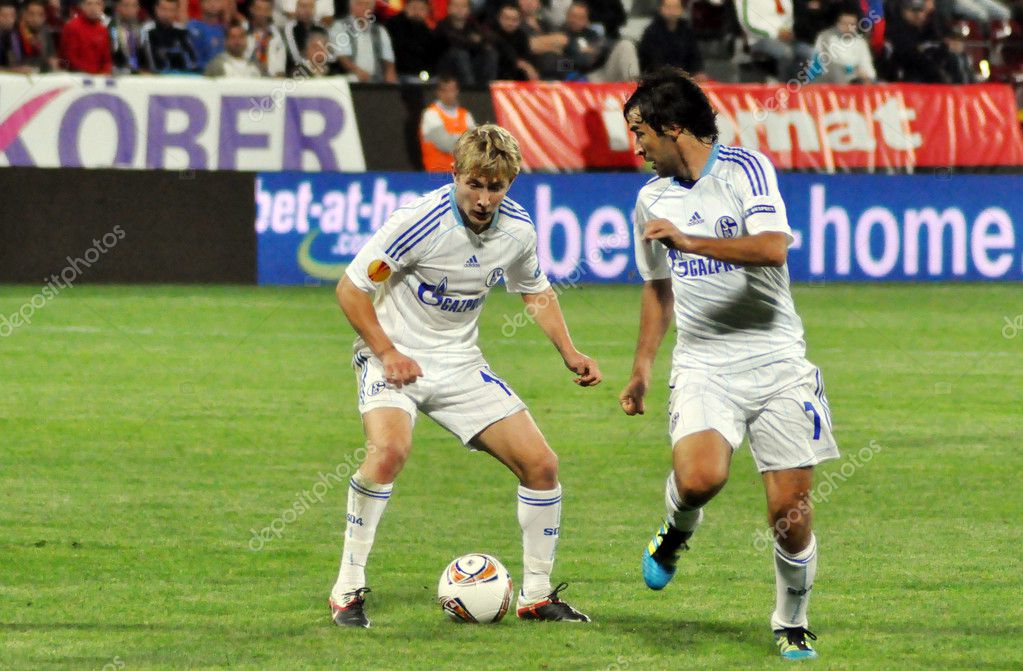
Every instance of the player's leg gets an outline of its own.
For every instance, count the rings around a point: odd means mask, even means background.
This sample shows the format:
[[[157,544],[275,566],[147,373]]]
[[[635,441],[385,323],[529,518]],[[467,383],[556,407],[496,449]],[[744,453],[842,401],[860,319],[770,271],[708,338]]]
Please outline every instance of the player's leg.
[[[349,481],[345,537],[338,575],[329,600],[334,622],[341,626],[369,627],[369,621],[364,612],[364,596],[367,591],[365,569],[379,523],[390,497],[393,482],[403,467],[411,448],[411,437],[420,397],[427,392],[422,381],[398,389],[388,386],[381,363],[369,354],[360,352],[353,359],[357,379],[359,407],[366,439],[366,456]]]
[[[807,608],[816,573],[818,544],[812,529],[811,493],[813,468],[817,463],[840,456],[831,431],[830,413],[820,371],[804,360],[775,363],[758,370],[758,378],[762,386],[762,408],[749,425],[751,451],[765,484],[769,518],[775,540],[773,555],[776,575],[776,605],[770,621],[781,656],[791,659],[811,658],[818,656],[809,641],[816,639],[808,630]]]
[[[517,614],[524,619],[586,622],[590,619],[557,597],[564,584],[552,589],[550,577],[553,569],[557,543],[560,534],[561,500],[562,491],[558,479],[558,460],[528,412],[524,409],[486,427],[472,441],[472,445],[492,455],[507,467],[519,480],[517,513],[522,533],[524,574],[518,601]]]
[[[369,621],[363,612],[364,595],[367,591],[365,569],[379,523],[391,494],[394,480],[400,472],[411,450],[412,430],[412,419],[406,410],[390,407],[378,407],[363,414],[363,424],[367,442],[367,455],[351,479],[349,485],[345,537],[337,580],[331,592],[331,604],[334,620],[338,625],[369,627]]]
[[[775,539],[774,556],[776,579],[776,605],[770,622],[782,655],[791,659],[816,657],[815,652],[805,638],[815,638],[808,630],[807,608],[817,569],[817,543],[812,531],[812,512],[810,501],[812,482],[812,467],[763,472],[766,493],[769,519]]]
[[[686,371],[675,376],[669,403],[669,430],[673,447],[673,468],[666,481],[665,490],[666,518],[644,550],[642,561],[644,580],[648,587],[657,590],[663,589],[674,576],[680,551],[688,549],[687,543],[703,520],[703,508],[723,487],[727,480],[732,452],[741,443],[745,429],[745,419],[742,411],[729,396],[725,383],[718,377],[698,372]]]
[[[687,435],[675,443],[673,450],[673,470],[668,476],[665,488],[666,519],[644,552],[643,568],[645,583],[653,590],[663,589],[673,577],[680,551],[688,549],[687,543],[703,520],[703,508],[724,486],[727,480],[733,448],[719,431],[711,429]]]

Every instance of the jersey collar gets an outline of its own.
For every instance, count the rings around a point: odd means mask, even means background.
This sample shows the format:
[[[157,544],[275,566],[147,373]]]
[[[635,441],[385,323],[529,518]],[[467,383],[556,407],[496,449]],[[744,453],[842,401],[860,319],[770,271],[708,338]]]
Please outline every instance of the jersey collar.
[[[460,211],[454,199],[455,187],[453,183],[449,188],[448,196],[451,210],[456,221],[459,226],[465,227]]]
[[[687,189],[692,189],[698,180],[708,175],[711,171],[716,160],[718,152],[719,144],[716,143],[712,145],[711,151],[700,175],[696,180],[681,180],[676,177],[672,177],[672,183]]]
[[[701,178],[709,175],[717,158],[718,150],[720,145],[716,142],[713,146],[700,176]]]

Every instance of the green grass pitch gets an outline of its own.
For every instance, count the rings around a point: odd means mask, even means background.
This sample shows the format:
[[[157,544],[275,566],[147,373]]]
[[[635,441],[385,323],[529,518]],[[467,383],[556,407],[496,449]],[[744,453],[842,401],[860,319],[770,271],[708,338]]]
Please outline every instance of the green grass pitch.
[[[495,627],[450,624],[434,602],[437,577],[450,558],[468,551],[486,551],[504,560],[518,582],[521,560],[513,478],[486,455],[471,454],[425,417],[417,425],[412,459],[397,483],[370,564],[372,630],[344,632],[331,625],[325,600],[336,573],[347,489],[325,474],[346,473],[362,442],[350,361],[351,332],[334,303],[332,288],[150,287],[81,287],[66,290],[32,315],[32,322],[0,340],[0,629],[0,667],[24,669],[278,668],[389,669],[561,669],[777,668],[768,626],[774,592],[771,554],[754,539],[766,528],[763,491],[747,450],[738,453],[729,485],[709,507],[707,519],[670,588],[657,594],[643,587],[638,556],[662,515],[662,482],[668,467],[665,377],[669,342],[662,351],[646,417],[625,418],[615,400],[629,370],[637,322],[638,286],[566,290],[561,300],[579,348],[599,359],[606,377],[598,389],[579,390],[535,325],[505,338],[500,326],[522,310],[519,298],[495,291],[484,310],[481,343],[492,365],[526,400],[559,457],[566,502],[555,579],[572,583],[565,597],[594,618],[589,626],[536,625],[509,618]],[[1023,333],[1010,326],[1023,310],[1019,287],[1007,285],[797,286],[796,301],[807,327],[810,358],[824,370],[843,459],[819,469],[816,519],[822,553],[810,618],[825,669],[1018,669],[1023,667],[1023,487]],[[0,314],[10,315],[30,299],[38,287],[0,287]],[[262,542],[252,533],[273,524],[281,532]]]

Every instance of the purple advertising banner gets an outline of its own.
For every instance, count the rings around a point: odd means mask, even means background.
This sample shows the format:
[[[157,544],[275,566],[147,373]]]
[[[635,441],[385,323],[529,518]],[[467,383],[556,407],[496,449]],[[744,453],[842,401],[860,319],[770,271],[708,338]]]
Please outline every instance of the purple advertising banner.
[[[311,80],[208,79],[191,76],[164,76],[156,78],[99,78],[65,74],[29,76],[0,75],[0,166],[69,167],[188,170],[363,171],[365,164],[349,87],[343,77]]]

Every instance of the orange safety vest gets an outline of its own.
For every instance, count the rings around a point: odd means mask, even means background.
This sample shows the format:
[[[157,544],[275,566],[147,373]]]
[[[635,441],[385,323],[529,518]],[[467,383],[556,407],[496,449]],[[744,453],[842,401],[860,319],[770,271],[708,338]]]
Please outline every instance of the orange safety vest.
[[[420,140],[424,167],[427,172],[451,172],[454,158],[452,154],[444,152],[431,142],[427,141],[420,130]],[[459,135],[468,130],[467,112],[465,108],[459,107],[454,116],[448,116],[438,103],[434,103],[426,108],[436,111],[439,115],[447,132]]]

